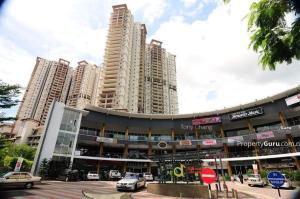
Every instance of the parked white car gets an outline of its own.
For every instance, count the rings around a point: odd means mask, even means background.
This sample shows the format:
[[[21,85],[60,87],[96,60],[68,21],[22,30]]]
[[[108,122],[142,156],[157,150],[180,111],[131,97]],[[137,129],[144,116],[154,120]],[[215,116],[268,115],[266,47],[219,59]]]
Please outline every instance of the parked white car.
[[[110,170],[109,173],[109,179],[112,180],[117,179],[121,179],[121,173],[117,170]]]
[[[97,172],[89,171],[87,175],[87,180],[99,180],[99,174]]]
[[[118,191],[123,190],[132,190],[134,191],[142,187],[145,187],[146,183],[146,181],[142,174],[139,174],[132,173],[125,175],[125,177],[116,183],[116,188]]]
[[[35,183],[40,183],[41,179],[41,177],[33,176],[30,173],[26,172],[10,172],[0,177],[0,184],[1,188],[3,186],[23,186],[26,188],[32,188]]]
[[[268,184],[263,180],[259,174],[251,174],[250,176],[249,174],[248,181],[248,186],[261,186],[263,187]]]
[[[150,173],[144,173],[143,176],[144,177],[146,181],[153,181],[154,179],[152,174]]]

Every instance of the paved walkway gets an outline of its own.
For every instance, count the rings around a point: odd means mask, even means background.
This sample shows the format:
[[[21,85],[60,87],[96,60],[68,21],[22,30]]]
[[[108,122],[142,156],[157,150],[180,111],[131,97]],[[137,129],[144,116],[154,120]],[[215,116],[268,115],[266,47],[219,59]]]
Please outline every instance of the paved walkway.
[[[126,199],[130,197],[137,199],[175,199],[180,197],[170,197],[157,195],[149,193],[145,189],[134,192],[120,192],[116,191],[115,186],[116,182],[104,182],[98,181],[88,182],[84,181],[80,182],[69,182],[51,181],[47,181],[41,185],[37,185],[32,188],[34,189],[22,189],[18,188],[8,189],[4,189],[0,190],[0,198],[3,199],[71,199],[80,199],[85,198],[82,193],[82,190],[89,195],[86,195],[96,199],[122,198]],[[277,190],[270,187],[266,187],[262,188],[258,187],[250,187],[246,184],[234,183],[230,182],[226,182],[229,189],[233,188],[238,190],[239,198],[246,198],[269,199],[275,199],[279,198],[278,195]],[[290,199],[297,190],[281,190],[282,197],[279,199]],[[224,192],[218,196],[225,198],[224,197]],[[214,192],[215,186],[213,183],[212,188]],[[233,196],[230,192],[228,196]]]

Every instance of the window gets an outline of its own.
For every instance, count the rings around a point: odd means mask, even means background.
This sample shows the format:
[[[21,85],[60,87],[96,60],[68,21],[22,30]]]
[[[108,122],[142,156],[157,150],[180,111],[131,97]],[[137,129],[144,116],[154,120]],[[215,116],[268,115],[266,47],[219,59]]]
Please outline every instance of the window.
[[[80,113],[73,111],[65,109],[64,112],[63,117],[60,128],[62,130],[74,132],[76,132],[77,128],[77,122],[79,119]]]

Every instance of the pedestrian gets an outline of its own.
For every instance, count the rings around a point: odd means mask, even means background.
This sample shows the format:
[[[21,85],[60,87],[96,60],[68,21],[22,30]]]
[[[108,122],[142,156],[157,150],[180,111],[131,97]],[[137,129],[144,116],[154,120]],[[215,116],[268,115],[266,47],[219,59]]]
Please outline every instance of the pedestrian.
[[[238,177],[239,177],[241,184],[243,184],[243,176],[241,172],[240,172]]]
[[[231,175],[231,182],[234,183],[234,177],[235,176]]]

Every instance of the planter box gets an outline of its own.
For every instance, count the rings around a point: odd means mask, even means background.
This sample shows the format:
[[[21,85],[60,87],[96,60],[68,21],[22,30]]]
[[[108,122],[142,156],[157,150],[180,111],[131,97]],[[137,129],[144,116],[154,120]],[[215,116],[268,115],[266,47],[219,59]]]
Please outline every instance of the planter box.
[[[176,197],[180,197],[201,198],[209,198],[209,195],[208,186],[204,185],[190,184],[161,184],[151,183],[147,185],[147,192],[159,195],[171,196]]]

